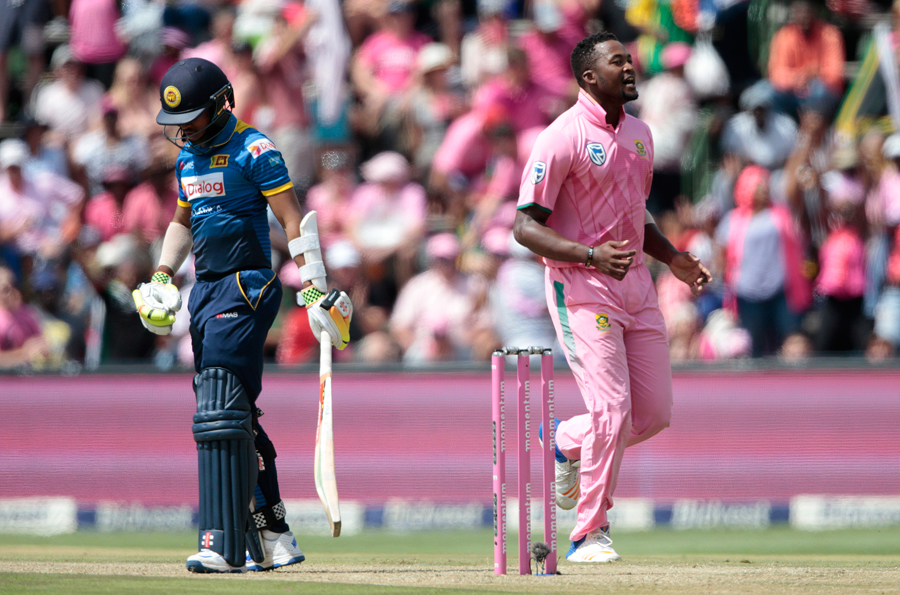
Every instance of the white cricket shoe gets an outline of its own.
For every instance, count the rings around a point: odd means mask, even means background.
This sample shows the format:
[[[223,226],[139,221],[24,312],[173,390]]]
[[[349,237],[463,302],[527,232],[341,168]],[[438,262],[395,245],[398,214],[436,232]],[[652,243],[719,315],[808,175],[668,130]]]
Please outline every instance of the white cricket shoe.
[[[612,541],[609,535],[609,525],[591,532],[586,536],[577,541],[573,542],[566,558],[569,562],[582,562],[605,563],[621,560],[621,558],[612,547]]]
[[[243,573],[247,571],[247,566],[242,566],[238,567],[232,566],[218,553],[208,549],[202,549],[196,554],[189,557],[186,564],[189,571],[197,573]]]
[[[574,509],[577,504],[580,493],[579,470],[582,461],[578,460],[561,462],[557,459],[555,463],[556,503],[558,507],[564,510]]]
[[[246,560],[248,571],[263,571],[299,563],[305,561],[305,556],[299,548],[292,532],[278,533],[263,529],[260,533],[260,541],[262,545],[265,558],[261,563],[254,562],[248,552]]]

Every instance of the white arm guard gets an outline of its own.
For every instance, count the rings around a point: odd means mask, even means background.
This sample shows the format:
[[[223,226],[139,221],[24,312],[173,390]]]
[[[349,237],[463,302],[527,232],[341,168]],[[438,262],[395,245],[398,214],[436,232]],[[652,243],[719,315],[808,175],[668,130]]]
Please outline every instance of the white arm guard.
[[[649,210],[645,209],[645,225],[650,224],[655,224],[655,220]]]
[[[323,293],[327,293],[326,274],[322,256],[317,226],[317,216],[316,211],[311,211],[305,215],[300,224],[300,237],[291,240],[288,245],[292,259],[302,253],[305,263],[299,270],[302,282],[310,281],[314,287]]]
[[[191,231],[182,224],[172,221],[168,227],[162,245],[159,265],[169,267],[173,272],[177,272],[191,251],[193,242]]]

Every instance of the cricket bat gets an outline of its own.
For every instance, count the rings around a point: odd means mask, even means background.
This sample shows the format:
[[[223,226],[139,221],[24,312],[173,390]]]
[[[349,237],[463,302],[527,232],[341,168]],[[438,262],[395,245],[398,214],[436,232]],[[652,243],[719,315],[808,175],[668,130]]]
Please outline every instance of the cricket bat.
[[[341,529],[341,521],[335,470],[334,455],[332,399],[332,341],[327,331],[322,331],[320,338],[320,388],[318,422],[316,435],[314,468],[315,484],[318,495],[323,504],[331,529],[332,537],[339,537]]]

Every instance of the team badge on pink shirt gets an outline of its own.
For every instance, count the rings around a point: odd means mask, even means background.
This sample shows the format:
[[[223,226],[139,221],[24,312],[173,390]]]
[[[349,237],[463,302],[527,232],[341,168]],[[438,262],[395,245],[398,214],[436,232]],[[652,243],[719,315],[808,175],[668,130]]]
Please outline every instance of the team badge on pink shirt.
[[[597,330],[603,332],[609,331],[610,327],[609,318],[607,314],[595,314],[595,320],[597,324]]]
[[[586,145],[587,152],[592,162],[598,166],[602,166],[605,162],[607,157],[606,152],[602,144],[598,142],[591,142]]]
[[[637,151],[638,155],[642,157],[646,157],[646,150],[643,143],[639,140],[635,140],[635,144]]]

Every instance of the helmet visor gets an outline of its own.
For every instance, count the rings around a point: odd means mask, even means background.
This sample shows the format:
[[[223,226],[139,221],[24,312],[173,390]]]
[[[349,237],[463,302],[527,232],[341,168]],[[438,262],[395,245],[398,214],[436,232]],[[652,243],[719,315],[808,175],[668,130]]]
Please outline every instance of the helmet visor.
[[[169,112],[163,109],[160,110],[156,118],[157,123],[164,126],[180,126],[188,123],[194,120],[202,114],[209,106],[208,104],[199,108],[185,112],[177,113]]]

